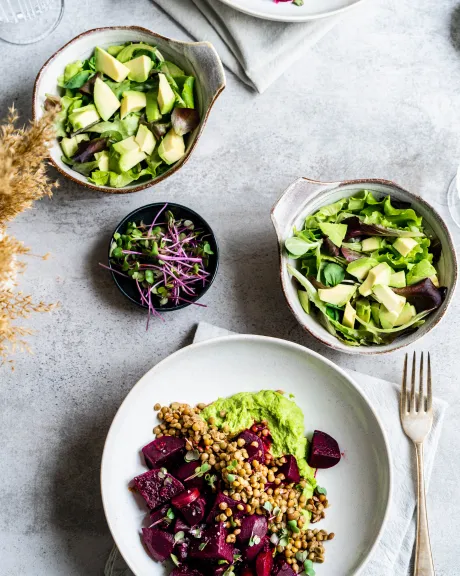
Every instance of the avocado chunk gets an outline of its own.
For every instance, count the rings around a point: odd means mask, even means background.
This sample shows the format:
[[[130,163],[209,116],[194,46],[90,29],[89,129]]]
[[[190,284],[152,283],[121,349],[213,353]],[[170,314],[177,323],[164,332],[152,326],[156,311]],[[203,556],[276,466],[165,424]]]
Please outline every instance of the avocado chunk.
[[[138,144],[136,141],[134,136],[132,136],[120,141],[113,144],[113,149],[120,154],[123,154],[130,151],[135,150],[139,151],[140,149]]]
[[[408,323],[409,322],[414,318],[416,314],[416,310],[414,306],[406,302],[402,311],[398,317],[394,325],[395,326],[401,326]]]
[[[137,91],[128,91],[124,92],[120,110],[120,118],[122,119],[129,114],[133,112],[137,112],[143,109],[146,105],[146,97],[145,93]]]
[[[359,288],[359,293],[363,296],[369,296],[372,292],[372,288],[375,284],[388,285],[389,283],[392,272],[392,270],[388,264],[384,262],[379,264],[370,270],[366,279],[363,283]]]
[[[349,263],[346,270],[351,275],[362,281],[364,280],[370,270],[375,267],[378,263],[374,258],[363,257]]]
[[[343,325],[353,329],[354,327],[356,316],[356,311],[349,302],[347,302],[345,308],[343,316],[342,323]]]
[[[153,66],[153,61],[147,55],[143,55],[131,60],[130,60],[124,64],[130,71],[128,75],[128,79],[138,82],[144,82],[146,81]]]
[[[96,47],[95,52],[95,64],[96,70],[108,76],[116,82],[122,82],[128,75],[131,70],[100,47]]]
[[[147,154],[147,155],[151,155],[155,147],[155,142],[156,144],[155,138],[153,134],[145,125],[141,124],[138,129],[135,139],[141,150]]]
[[[108,85],[103,82],[100,78],[97,78],[94,85],[94,102],[98,112],[102,119],[106,122],[120,107],[120,102]]]
[[[395,242],[393,243],[393,247],[405,258],[413,249],[418,244],[417,241],[412,238],[397,238]]]
[[[176,134],[172,128],[164,137],[160,144],[158,149],[158,153],[165,163],[169,165],[179,160],[185,153],[185,146],[184,142],[183,137]]]
[[[330,239],[333,244],[340,248],[342,244],[344,238],[347,232],[347,228],[348,228],[346,224],[324,223],[319,223],[319,227],[325,236],[326,235]]]
[[[384,305],[380,305],[380,309],[379,316],[380,324],[383,329],[390,329],[394,327],[397,320],[399,316],[398,312],[392,311],[387,310]]]
[[[105,171],[103,172],[109,171],[109,154],[107,150],[105,150],[94,154],[96,160],[98,161],[98,169],[101,171]]]
[[[152,53],[152,57],[156,57],[158,60],[160,54],[156,48],[148,44],[142,43],[132,44],[122,47],[122,48],[117,55],[117,58],[120,62],[125,63],[133,59],[134,53],[141,50],[148,51]]]
[[[175,95],[165,75],[159,72],[158,76],[159,80],[158,97],[158,103],[161,114],[166,114],[170,113],[174,106],[175,102]]]
[[[100,117],[94,105],[90,103],[90,105],[75,109],[70,115],[69,113],[68,119],[74,130],[80,130],[86,128],[86,127],[99,121]]]
[[[356,286],[347,284],[339,284],[331,288],[322,289],[318,289],[318,295],[321,301],[338,306],[344,306],[352,297],[356,291]]]
[[[131,150],[124,153],[120,155],[118,162],[118,167],[121,172],[125,172],[129,170],[145,159],[148,156],[138,148],[135,150]]]
[[[379,326],[380,322],[379,318],[380,316],[380,304],[377,302],[371,302],[371,316],[376,325]]]
[[[86,134],[80,134],[70,138],[65,137],[61,140],[60,144],[65,156],[71,158],[77,151],[78,145],[81,141],[85,141],[89,140],[89,136]]]
[[[356,302],[356,315],[365,322],[368,323],[371,317],[371,306],[369,301],[365,298],[359,298]]]
[[[381,244],[381,241],[379,237],[369,237],[371,238],[366,238],[361,242],[363,252],[372,252],[379,249]]]
[[[157,92],[148,92],[146,95],[146,114],[148,122],[155,122],[161,119],[162,116],[159,109],[157,97]]]
[[[377,301],[384,305],[387,310],[395,313],[398,317],[402,310],[406,302],[406,298],[395,293],[386,285],[377,284],[373,286],[372,292]]]
[[[124,46],[122,45],[112,45],[107,48],[107,51],[110,55],[115,57],[123,50]]]
[[[304,311],[308,314],[310,314],[310,300],[309,300],[307,292],[304,290],[298,290],[298,297],[301,305]]]
[[[401,288],[406,286],[406,280],[405,273],[402,269],[401,271],[391,274],[390,279],[389,286],[392,287]]]

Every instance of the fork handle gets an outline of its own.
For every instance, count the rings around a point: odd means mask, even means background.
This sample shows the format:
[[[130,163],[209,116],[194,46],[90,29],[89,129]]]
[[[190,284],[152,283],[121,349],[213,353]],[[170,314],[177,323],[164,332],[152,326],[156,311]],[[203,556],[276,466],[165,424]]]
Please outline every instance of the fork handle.
[[[423,443],[415,443],[417,462],[418,495],[416,550],[415,557],[414,576],[435,576],[435,572],[431,550],[426,505],[426,499],[424,479],[424,466]]]

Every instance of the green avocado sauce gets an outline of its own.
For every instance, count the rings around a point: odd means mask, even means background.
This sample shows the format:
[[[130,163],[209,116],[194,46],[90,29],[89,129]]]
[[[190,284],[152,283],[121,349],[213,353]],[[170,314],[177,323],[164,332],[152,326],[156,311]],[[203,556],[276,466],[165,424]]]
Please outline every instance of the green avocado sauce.
[[[275,457],[291,454],[296,458],[301,476],[308,481],[304,494],[309,498],[312,496],[316,481],[314,476],[315,470],[308,465],[306,458],[308,443],[304,431],[304,416],[302,411],[296,403],[277,392],[272,390],[263,390],[256,393],[242,392],[227,398],[220,398],[208,406],[200,414],[206,421],[213,416],[218,427],[227,424],[231,432],[236,434],[252,426],[254,422],[267,421],[272,439],[271,453]],[[220,412],[225,412],[225,416],[221,417]]]

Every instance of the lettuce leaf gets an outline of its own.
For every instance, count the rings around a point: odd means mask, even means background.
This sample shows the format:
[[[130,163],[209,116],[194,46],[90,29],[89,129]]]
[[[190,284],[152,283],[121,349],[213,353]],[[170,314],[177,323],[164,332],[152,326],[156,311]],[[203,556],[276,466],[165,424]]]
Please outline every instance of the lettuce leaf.
[[[412,285],[417,283],[424,279],[429,278],[437,274],[436,270],[429,260],[425,259],[419,262],[412,267],[406,275],[407,285]]]
[[[131,113],[121,120],[117,118],[112,121],[103,121],[87,129],[88,132],[102,133],[107,132],[116,132],[120,133],[123,139],[127,138],[136,134],[139,124],[140,116],[136,113]]]

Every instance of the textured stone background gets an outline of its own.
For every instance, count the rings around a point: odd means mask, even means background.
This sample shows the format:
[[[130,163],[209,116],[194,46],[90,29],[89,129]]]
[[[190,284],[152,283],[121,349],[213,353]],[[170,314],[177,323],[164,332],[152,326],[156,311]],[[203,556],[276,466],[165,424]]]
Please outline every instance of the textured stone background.
[[[99,466],[105,434],[120,402],[140,376],[169,353],[190,342],[195,323],[201,319],[237,331],[277,336],[300,342],[343,366],[395,380],[399,379],[404,352],[365,360],[328,351],[303,333],[287,309],[278,284],[276,243],[268,211],[282,190],[299,175],[328,180],[358,177],[380,177],[394,180],[431,201],[446,218],[459,245],[460,235],[446,209],[446,191],[460,158],[460,7],[452,0],[371,0],[344,18],[342,23],[263,95],[252,93],[228,73],[228,87],[217,103],[203,137],[191,160],[177,175],[151,190],[115,197],[94,193],[65,181],[53,199],[42,201],[16,221],[11,230],[37,253],[53,252],[52,261],[31,260],[23,285],[38,297],[63,303],[60,311],[31,321],[38,333],[33,342],[35,356],[18,358],[14,374],[0,370],[0,456],[0,576],[99,576],[111,545],[99,494]],[[189,308],[171,315],[145,333],[145,315],[125,301],[97,262],[105,257],[108,238],[116,223],[132,209],[154,200],[183,202],[203,215],[215,229],[221,245],[221,266],[217,280],[204,299],[208,309]],[[431,350],[434,358],[436,393],[451,402],[429,496],[433,549],[439,576],[459,575],[458,558],[460,460],[458,456],[460,400],[458,387],[460,310],[457,298],[443,324],[416,347]],[[4,113],[13,100],[27,119],[30,112],[33,81],[42,63],[61,45],[87,28],[115,24],[138,24],[180,39],[187,36],[148,0],[68,1],[62,24],[49,39],[25,48],[0,43],[0,110]]]

